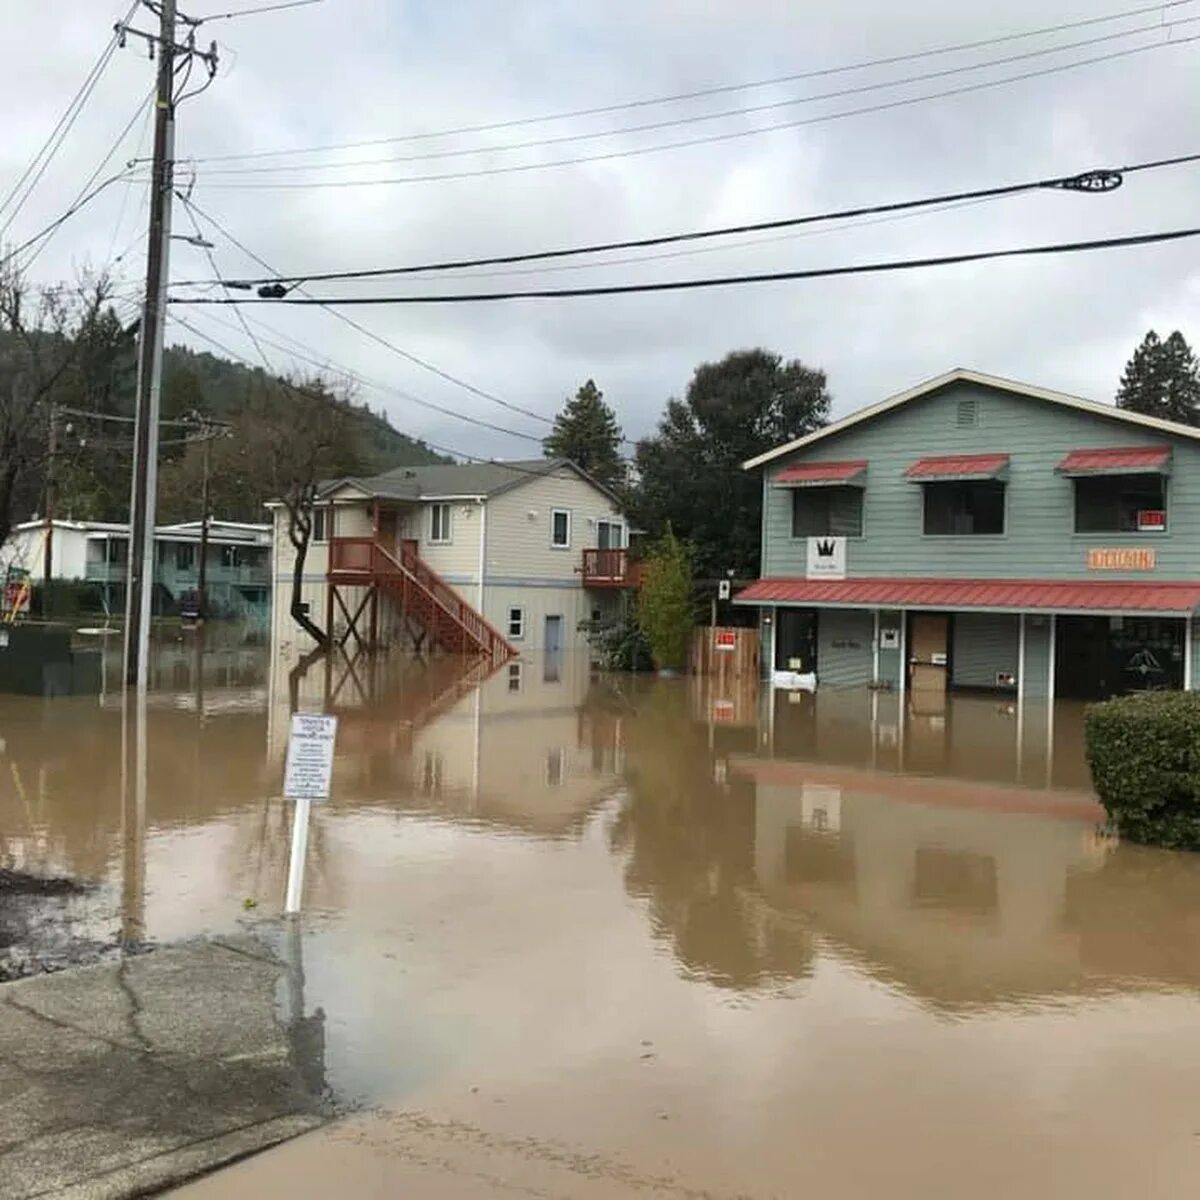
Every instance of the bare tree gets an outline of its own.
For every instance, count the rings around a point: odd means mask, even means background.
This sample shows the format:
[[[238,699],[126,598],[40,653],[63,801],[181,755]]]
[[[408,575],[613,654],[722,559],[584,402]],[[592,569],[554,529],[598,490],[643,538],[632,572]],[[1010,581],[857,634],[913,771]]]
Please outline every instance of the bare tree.
[[[17,498],[46,467],[49,424],[53,401],[80,367],[81,348],[87,343],[86,332],[94,326],[108,299],[107,279],[82,279],[77,285],[36,288],[28,284],[14,267],[0,266],[0,546],[11,535]]]
[[[320,646],[328,645],[328,631],[322,630],[306,610],[302,598],[302,582],[307,554],[313,533],[315,503],[323,482],[357,470],[357,412],[344,397],[337,396],[323,379],[273,380],[263,377],[234,436],[245,458],[247,474],[254,474],[267,494],[285,508],[288,539],[294,551],[290,615]]]

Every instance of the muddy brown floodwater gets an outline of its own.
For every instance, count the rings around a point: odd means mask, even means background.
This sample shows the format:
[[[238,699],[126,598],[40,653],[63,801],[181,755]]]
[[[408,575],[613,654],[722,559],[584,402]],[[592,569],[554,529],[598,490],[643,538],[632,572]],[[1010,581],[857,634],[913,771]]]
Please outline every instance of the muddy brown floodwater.
[[[1080,710],[961,695],[934,711],[899,713],[895,697],[859,692],[717,694],[697,682],[600,678],[574,657],[519,660],[483,681],[452,663],[313,666],[302,679],[255,651],[228,650],[205,656],[162,650],[150,703],[144,794],[122,773],[120,701],[0,699],[0,866],[95,883],[73,915],[80,938],[161,941],[245,925],[281,945],[289,810],[278,794],[289,709],[329,706],[341,715],[333,800],[315,809],[303,917],[303,994],[284,997],[321,1028],[325,1081],[341,1103],[366,1112],[187,1189],[200,1196],[868,1197],[1187,1197],[1200,1180],[1200,857],[1119,845],[1103,834],[1083,763]]]

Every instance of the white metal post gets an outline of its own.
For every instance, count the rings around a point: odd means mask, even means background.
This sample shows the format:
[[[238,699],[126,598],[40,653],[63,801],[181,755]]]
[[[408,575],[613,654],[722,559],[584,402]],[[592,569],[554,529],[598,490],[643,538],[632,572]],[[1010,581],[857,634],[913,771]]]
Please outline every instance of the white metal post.
[[[300,911],[303,885],[311,802],[308,797],[300,797],[294,803],[294,808],[291,849],[284,913],[292,914]]]
[[[485,615],[485,582],[486,560],[487,508],[485,498],[481,497],[479,501],[480,520],[479,539],[479,556],[478,567],[479,571],[478,594],[478,610],[481,616]]]
[[[904,768],[906,730],[907,662],[907,610],[899,609],[900,627],[900,653],[898,693],[898,735],[897,758],[898,769],[902,772]]]

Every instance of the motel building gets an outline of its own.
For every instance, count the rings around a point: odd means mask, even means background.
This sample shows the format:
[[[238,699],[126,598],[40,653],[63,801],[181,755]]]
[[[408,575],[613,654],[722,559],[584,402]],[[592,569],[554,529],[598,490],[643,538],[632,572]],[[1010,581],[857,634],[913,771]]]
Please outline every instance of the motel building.
[[[955,690],[990,691],[1019,700],[1090,699],[1149,689],[1191,689],[1197,677],[1195,618],[1200,599],[1200,431],[1048,390],[958,368],[746,462],[745,469],[761,472],[764,500],[761,578],[736,596],[736,603],[759,607],[764,668],[778,687],[819,689],[873,685],[929,701]]]

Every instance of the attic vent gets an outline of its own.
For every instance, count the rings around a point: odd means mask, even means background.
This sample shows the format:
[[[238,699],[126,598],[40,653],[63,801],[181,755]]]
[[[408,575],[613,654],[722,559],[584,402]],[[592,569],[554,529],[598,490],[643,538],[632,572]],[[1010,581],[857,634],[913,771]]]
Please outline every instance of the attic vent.
[[[979,424],[979,401],[973,398],[959,400],[957,406],[957,416],[956,423],[958,427],[973,427]]]

